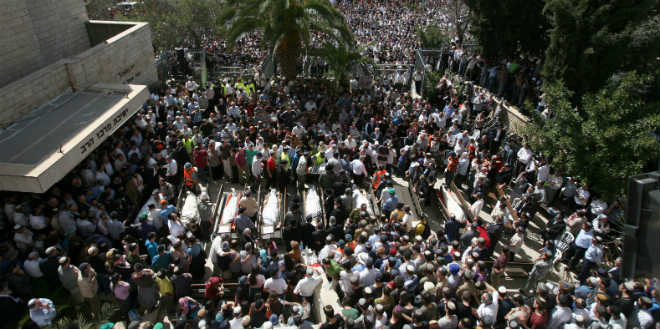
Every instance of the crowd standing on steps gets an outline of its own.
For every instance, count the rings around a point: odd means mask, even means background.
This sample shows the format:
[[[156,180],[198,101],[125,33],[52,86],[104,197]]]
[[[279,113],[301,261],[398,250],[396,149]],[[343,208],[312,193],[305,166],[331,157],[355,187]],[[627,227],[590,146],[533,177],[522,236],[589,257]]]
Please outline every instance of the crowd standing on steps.
[[[152,92],[137,114],[46,194],[2,193],[0,260],[0,300],[3,326],[13,326],[26,315],[34,327],[52,327],[60,307],[55,294],[67,296],[66,303],[96,315],[106,303],[116,304],[120,311],[103,327],[244,328],[657,328],[660,314],[656,279],[625,277],[615,248],[622,226],[622,204],[604,199],[586,185],[553,170],[544,156],[535,154],[526,142],[507,130],[504,102],[474,84],[463,84],[448,73],[485,79],[470,79],[509,99],[523,92],[517,80],[507,80],[501,70],[512,68],[511,62],[494,71],[480,67],[476,54],[464,55],[457,46],[432,69],[448,72],[438,85],[435,99],[414,98],[409,91],[411,82],[398,73],[337,90],[332,82],[317,77],[288,82],[262,74],[217,80],[206,90],[191,78]],[[327,226],[302,215],[302,200],[295,200],[285,211],[282,241],[260,239],[254,217],[259,207],[251,195],[241,200],[235,235],[217,235],[206,252],[202,244],[211,239],[209,224],[185,222],[175,204],[179,188],[201,195],[200,187],[212,182],[229,182],[281,189],[297,183],[317,184],[326,194]],[[373,1],[340,5],[361,42],[376,41],[368,52],[382,63],[410,64],[416,47],[413,23],[425,21],[424,15]],[[406,180],[424,208],[440,208],[437,193],[443,189],[461,190],[469,204],[464,218],[447,210],[435,219],[405,203],[396,190],[396,179]],[[512,287],[507,271],[511,264],[522,261],[534,264],[523,287]],[[315,306],[314,296],[326,280],[340,298],[337,305]],[[547,281],[561,262],[578,274],[576,283]],[[356,205],[355,187],[374,192],[376,205]],[[532,235],[542,239],[542,246],[533,260],[524,250]],[[575,237],[563,250],[555,244],[568,233]],[[249,39],[239,47],[253,54],[255,48]],[[207,258],[213,266],[210,278],[204,273]],[[538,213],[550,214],[548,222],[539,224]],[[196,294],[195,283],[204,283],[202,296]],[[310,249],[318,262],[308,263]]]

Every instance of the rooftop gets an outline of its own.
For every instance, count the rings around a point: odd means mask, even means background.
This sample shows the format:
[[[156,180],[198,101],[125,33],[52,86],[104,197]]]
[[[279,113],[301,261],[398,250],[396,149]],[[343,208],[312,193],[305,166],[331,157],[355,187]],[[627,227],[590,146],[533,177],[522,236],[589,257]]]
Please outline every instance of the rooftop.
[[[7,190],[43,193],[63,177],[135,113],[149,95],[146,86],[134,85],[97,84],[81,92],[66,92],[39,107],[0,132],[0,190]]]

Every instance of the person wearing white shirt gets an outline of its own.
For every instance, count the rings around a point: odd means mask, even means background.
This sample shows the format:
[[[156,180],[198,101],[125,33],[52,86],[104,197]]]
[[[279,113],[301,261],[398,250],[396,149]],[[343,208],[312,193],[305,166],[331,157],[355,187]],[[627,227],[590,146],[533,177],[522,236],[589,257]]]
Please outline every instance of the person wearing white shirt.
[[[583,257],[586,251],[591,245],[594,238],[594,234],[591,223],[587,222],[582,224],[582,228],[568,250],[566,252],[563,259],[569,266],[575,267],[580,259]]]
[[[181,235],[185,234],[186,230],[184,225],[183,225],[178,217],[173,213],[169,215],[171,216],[168,220],[168,226],[170,233],[172,237],[178,237]]]
[[[373,285],[375,282],[380,273],[381,272],[373,267],[373,261],[370,259],[368,259],[365,266],[366,266],[359,274],[359,282],[361,287],[365,287]]]
[[[267,279],[264,284],[264,289],[267,293],[279,295],[283,295],[286,291],[288,286],[285,280],[280,277],[279,271],[276,271],[271,278]]]
[[[570,299],[566,294],[561,294],[557,296],[557,305],[552,311],[549,318],[546,328],[551,329],[556,329],[563,328],[563,326],[571,321],[572,317],[572,311],[570,307]]]
[[[609,233],[610,229],[610,228],[607,215],[603,214],[601,214],[592,220],[593,231],[598,235],[605,235]]]
[[[28,255],[28,259],[24,262],[23,267],[25,271],[30,277],[35,278],[40,278],[44,276],[39,265],[42,260],[45,260],[39,257],[39,252],[33,251]]]
[[[305,128],[299,124],[295,124],[297,125],[294,128],[293,126],[292,132],[298,139],[302,139],[304,136],[304,135],[306,132]]]
[[[607,208],[608,204],[595,196],[594,197],[591,202],[589,208],[592,215],[595,216],[601,215]]]
[[[313,99],[309,99],[305,104],[305,106],[304,106],[307,111],[311,111],[317,109],[317,106]]]
[[[190,79],[186,82],[185,87],[186,89],[191,92],[195,91],[199,86],[196,82]]]
[[[350,164],[351,164],[351,168],[355,179],[360,181],[360,183],[363,178],[368,177],[368,174],[365,166],[364,164],[359,158],[355,158]]]
[[[590,193],[587,188],[588,188],[586,184],[582,186],[581,186],[577,189],[573,200],[574,200],[575,205],[579,208],[584,208],[587,204],[588,201],[590,197]]]
[[[473,216],[474,217],[478,219],[479,218],[479,214],[484,205],[485,202],[482,193],[478,193],[477,199],[471,206],[470,210]]]
[[[260,178],[263,172],[263,168],[262,157],[260,153],[259,153],[257,154],[256,154],[254,159],[252,163],[252,175],[256,178]]]
[[[306,277],[299,281],[294,290],[294,294],[307,298],[311,298],[313,295],[317,286],[322,282],[322,279],[317,271],[310,267],[307,268]]]
[[[643,329],[647,329],[651,328],[654,323],[654,319],[648,309],[652,307],[652,300],[645,296],[638,299],[636,303],[639,309],[636,313],[636,318],[639,326]]]
[[[616,304],[612,304],[607,307],[607,310],[610,315],[610,319],[609,320],[608,325],[610,329],[625,329],[627,324],[627,318],[621,311],[621,307]]]
[[[601,263],[603,256],[603,250],[601,244],[602,238],[598,236],[598,237],[593,238],[592,243],[586,251],[584,256],[584,260],[581,272],[578,277],[581,283],[585,282],[588,276],[591,269],[599,267]]]
[[[234,318],[232,318],[229,322],[229,324],[231,329],[243,329],[242,323],[243,319],[241,316],[242,309],[240,305],[238,305],[233,307],[233,312]]]
[[[33,233],[28,229],[24,226],[17,224],[14,227],[15,234],[13,238],[17,249],[21,251],[25,251],[34,245],[33,237]]]
[[[531,160],[533,155],[532,151],[531,150],[528,145],[529,144],[526,144],[518,151],[517,156],[519,162],[526,166]]]
[[[497,290],[493,290],[491,295],[490,293],[486,293],[482,294],[481,299],[481,304],[477,310],[477,314],[480,322],[482,326],[489,327],[495,324],[497,320],[498,307],[499,301],[499,293]]]
[[[31,228],[37,231],[39,231],[45,229],[48,225],[48,220],[42,213],[41,209],[37,209],[35,213],[37,214],[31,214],[29,217],[29,223]]]
[[[166,177],[167,177],[169,182],[172,183],[176,177],[178,169],[176,160],[174,159],[170,156],[167,157],[166,173]]]
[[[241,115],[241,111],[239,107],[233,102],[229,108],[227,114],[236,119],[239,119]]]

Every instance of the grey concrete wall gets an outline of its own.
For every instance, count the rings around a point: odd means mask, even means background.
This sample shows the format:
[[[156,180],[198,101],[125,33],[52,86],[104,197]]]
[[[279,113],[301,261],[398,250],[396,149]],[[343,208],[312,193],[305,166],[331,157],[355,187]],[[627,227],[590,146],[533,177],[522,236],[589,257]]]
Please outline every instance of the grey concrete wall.
[[[83,0],[1,0],[0,5],[0,59],[0,87],[40,69],[59,60],[81,52],[90,46],[85,23],[88,18]]]
[[[64,63],[64,59],[43,68],[35,71],[23,77],[8,84],[0,89],[0,128],[17,120],[40,105],[71,89],[68,76]]]
[[[149,26],[145,23],[134,23],[90,21],[90,26],[100,24],[102,29],[108,29],[102,25],[114,24],[123,28],[130,23],[130,28],[79,54],[68,59],[68,68],[73,89],[81,90],[97,83],[127,83],[148,85],[158,80],[154,62],[154,57]]]
[[[24,76],[0,88],[0,127],[5,127],[51,99],[68,90],[80,91],[98,83],[125,84],[140,84],[149,85],[157,80],[150,30],[147,23],[117,23],[124,31],[75,56],[69,57],[58,61]]]
[[[91,46],[94,46],[132,27],[134,24],[121,24],[121,22],[111,22],[94,21],[86,23],[87,31],[89,38]]]

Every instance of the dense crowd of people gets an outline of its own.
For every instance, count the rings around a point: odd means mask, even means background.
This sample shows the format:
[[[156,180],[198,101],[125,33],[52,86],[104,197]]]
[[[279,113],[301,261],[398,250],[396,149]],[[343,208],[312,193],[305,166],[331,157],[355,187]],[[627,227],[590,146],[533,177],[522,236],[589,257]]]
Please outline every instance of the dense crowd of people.
[[[656,279],[625,277],[614,244],[620,236],[622,209],[619,202],[604,200],[583,183],[556,172],[520,138],[507,131],[504,105],[483,89],[445,77],[437,87],[436,99],[412,98],[408,82],[380,78],[342,90],[324,79],[302,79],[289,83],[257,75],[216,81],[205,91],[192,78],[153,92],[135,116],[97,149],[93,154],[45,194],[3,193],[0,221],[0,306],[5,310],[2,326],[52,327],[64,302],[97,316],[103,304],[117,304],[119,311],[102,327],[159,328],[601,328],[658,327],[660,312]],[[257,188],[295,186],[296,182],[317,184],[324,192],[327,223],[313,221],[302,213],[304,201],[294,196],[282,222],[282,240],[263,240],[256,229],[257,206],[253,195],[242,198],[233,235],[211,235],[208,221],[187,222],[176,207],[179,188],[201,195],[209,182],[231,182]],[[360,42],[376,41],[370,52],[382,63],[407,63],[416,47],[414,28],[427,18],[400,8],[372,2],[354,4],[340,3]],[[470,64],[477,56],[459,52],[456,46],[433,70],[456,72],[502,96],[514,97],[520,90],[501,82],[492,87],[491,68],[475,73]],[[443,208],[437,194],[444,189],[463,192],[469,204],[462,216],[444,208],[439,218],[430,218],[404,201],[395,188],[395,178],[405,179],[424,208]],[[507,270],[516,261],[534,264],[523,286],[513,285]],[[575,283],[549,281],[561,263],[578,275]],[[314,297],[320,289],[337,291],[339,303],[319,306]],[[356,205],[355,186],[374,192],[376,203]],[[542,238],[542,246],[532,257],[526,252],[531,233]],[[563,248],[555,244],[569,233],[573,238]],[[503,64],[493,72],[496,80],[511,64]],[[252,38],[238,48],[256,49]],[[543,222],[538,215],[548,213],[550,220]]]

